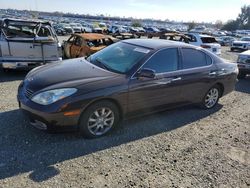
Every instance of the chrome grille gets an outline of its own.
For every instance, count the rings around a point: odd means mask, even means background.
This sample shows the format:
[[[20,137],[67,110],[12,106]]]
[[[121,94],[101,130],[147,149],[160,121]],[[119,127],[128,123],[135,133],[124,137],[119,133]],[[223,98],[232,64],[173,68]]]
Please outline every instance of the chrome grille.
[[[31,98],[34,92],[32,90],[26,89],[25,90],[25,95],[27,98]]]

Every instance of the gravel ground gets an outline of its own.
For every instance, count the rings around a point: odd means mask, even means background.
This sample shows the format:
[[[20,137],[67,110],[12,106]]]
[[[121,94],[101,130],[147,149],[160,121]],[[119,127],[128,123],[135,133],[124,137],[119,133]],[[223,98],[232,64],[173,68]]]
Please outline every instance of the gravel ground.
[[[125,122],[116,130],[112,134],[102,138],[93,140],[86,140],[76,133],[68,133],[48,134],[40,131],[30,126],[24,116],[19,112],[16,100],[16,94],[18,85],[25,75],[25,72],[13,72],[6,74],[0,72],[0,159],[0,187],[123,187],[218,187],[223,188],[250,187],[250,77],[237,83],[235,91],[221,99],[219,105],[214,109],[205,111],[192,106],[185,107],[130,120]],[[223,57],[235,61],[237,53],[228,52],[228,48],[223,48]]]

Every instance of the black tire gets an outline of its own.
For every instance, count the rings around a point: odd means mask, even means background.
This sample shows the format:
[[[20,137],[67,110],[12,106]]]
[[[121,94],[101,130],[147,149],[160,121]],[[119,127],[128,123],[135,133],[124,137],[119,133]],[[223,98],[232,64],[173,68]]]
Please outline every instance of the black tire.
[[[91,105],[82,113],[79,123],[79,129],[81,134],[86,138],[97,138],[105,135],[111,132],[118,124],[120,120],[120,113],[118,108],[117,105],[112,102],[108,101],[99,101],[101,102],[97,102]],[[88,126],[94,126],[89,124],[92,122],[88,119],[93,119],[91,118],[95,116],[94,112],[98,111],[103,109],[104,108],[113,112],[112,117],[114,117],[111,127],[106,127],[106,130],[102,131],[105,133],[101,134],[94,134],[90,127]],[[104,118],[107,118],[111,116],[103,117],[107,115],[104,114],[100,116],[102,116],[103,122],[105,122]],[[99,128],[96,129],[98,130],[102,129],[105,127]],[[98,124],[98,122],[96,120],[94,124]],[[98,126],[100,125],[96,125],[96,127]]]
[[[239,79],[244,79],[246,77],[246,73],[239,72],[238,76],[236,77]]]
[[[215,107],[218,103],[219,99],[221,96],[222,89],[221,88],[219,85],[214,85],[216,86],[211,87],[206,93],[203,98],[201,104],[200,102],[200,107],[204,109],[211,109]],[[216,101],[215,99],[212,104],[210,105],[212,106],[208,105],[207,99],[208,101],[208,97],[209,93],[213,90],[215,90],[219,93],[217,93],[218,97],[217,95]]]
[[[235,49],[233,48],[229,49],[233,52]]]

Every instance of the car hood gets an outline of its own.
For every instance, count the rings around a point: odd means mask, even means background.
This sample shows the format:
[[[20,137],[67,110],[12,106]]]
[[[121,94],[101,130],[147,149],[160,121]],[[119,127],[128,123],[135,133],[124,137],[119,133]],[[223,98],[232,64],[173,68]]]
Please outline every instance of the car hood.
[[[76,59],[66,60],[64,61],[52,63],[36,68],[29,72],[24,81],[24,83],[28,89],[34,92],[38,91],[43,90],[67,87],[76,87],[80,85],[86,84],[97,81],[109,79],[113,79],[120,76],[119,74],[113,73],[100,68],[90,63],[83,58],[78,58]]]
[[[250,56],[250,50],[248,50],[239,54],[240,55]]]

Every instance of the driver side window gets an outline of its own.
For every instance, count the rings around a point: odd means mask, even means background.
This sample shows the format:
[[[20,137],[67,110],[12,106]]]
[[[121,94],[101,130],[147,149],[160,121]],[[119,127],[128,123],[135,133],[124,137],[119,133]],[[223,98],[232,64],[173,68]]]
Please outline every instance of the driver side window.
[[[153,70],[157,73],[162,73],[174,71],[178,70],[178,49],[176,48],[170,48],[172,49],[167,49],[161,50],[159,51],[150,58],[149,59],[143,66],[142,68],[152,69]]]

